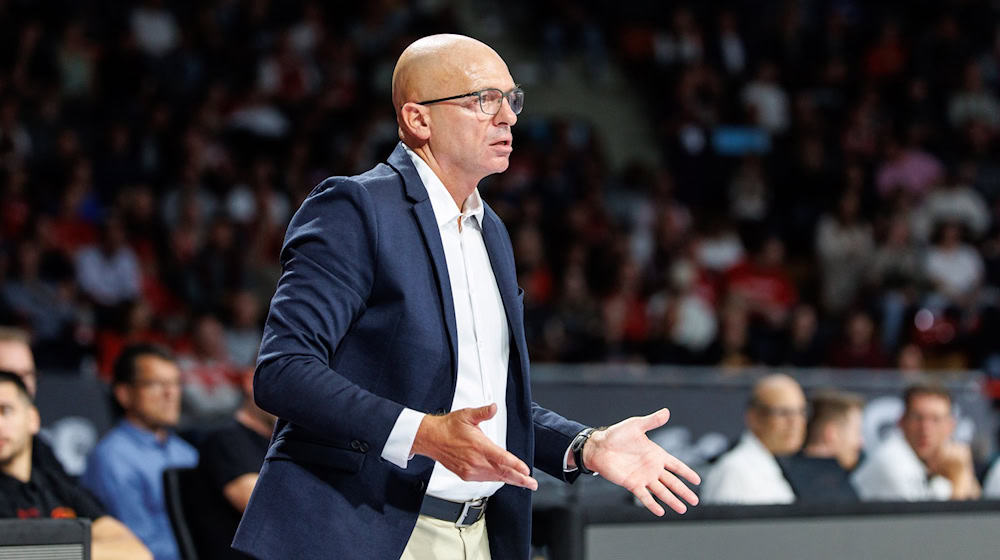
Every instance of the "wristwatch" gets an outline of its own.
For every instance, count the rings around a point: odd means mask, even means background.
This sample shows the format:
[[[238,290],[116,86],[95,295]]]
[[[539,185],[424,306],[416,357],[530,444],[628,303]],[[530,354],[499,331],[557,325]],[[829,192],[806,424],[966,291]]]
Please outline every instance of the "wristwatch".
[[[584,465],[583,456],[583,448],[593,433],[596,431],[595,428],[586,428],[577,435],[572,442],[570,448],[574,458],[576,466],[579,470],[580,474],[596,476],[600,473],[590,470]]]

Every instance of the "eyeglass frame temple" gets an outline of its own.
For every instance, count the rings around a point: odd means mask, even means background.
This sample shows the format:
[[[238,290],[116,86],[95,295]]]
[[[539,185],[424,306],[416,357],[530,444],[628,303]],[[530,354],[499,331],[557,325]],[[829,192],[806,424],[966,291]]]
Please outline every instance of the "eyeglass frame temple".
[[[482,100],[481,95],[483,91],[493,90],[500,91],[503,98],[507,99],[509,105],[510,101],[509,95],[519,90],[523,93],[523,89],[519,86],[517,86],[507,92],[504,92],[498,88],[487,88],[480,90],[452,96],[436,99],[418,102],[415,102],[419,105],[427,105],[440,102],[458,99],[475,95],[475,96],[479,96],[480,105],[482,110]]]

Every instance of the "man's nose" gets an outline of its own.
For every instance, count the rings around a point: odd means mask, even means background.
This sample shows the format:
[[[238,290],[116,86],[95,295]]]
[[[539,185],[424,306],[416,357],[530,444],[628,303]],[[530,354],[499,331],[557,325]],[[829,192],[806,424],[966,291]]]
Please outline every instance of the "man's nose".
[[[514,112],[511,106],[508,98],[504,96],[501,102],[500,110],[494,116],[494,124],[506,124],[512,127],[517,121],[517,116]]]

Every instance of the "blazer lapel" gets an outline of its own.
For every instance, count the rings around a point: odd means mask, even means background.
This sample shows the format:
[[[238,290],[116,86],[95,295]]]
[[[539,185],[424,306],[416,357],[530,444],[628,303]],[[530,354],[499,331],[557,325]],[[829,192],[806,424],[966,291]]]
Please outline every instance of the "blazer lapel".
[[[408,154],[400,142],[387,161],[402,176],[407,197],[414,202],[412,209],[431,259],[437,282],[442,306],[442,314],[447,330],[452,362],[453,391],[454,383],[457,379],[457,331],[453,298],[448,271],[439,229],[427,192]]]
[[[518,354],[523,354],[524,350],[520,345],[525,339],[521,317],[519,310],[521,303],[518,297],[518,290],[515,266],[512,249],[505,234],[501,230],[502,226],[499,219],[487,205],[483,218],[483,236],[487,251],[505,310],[507,320]]]

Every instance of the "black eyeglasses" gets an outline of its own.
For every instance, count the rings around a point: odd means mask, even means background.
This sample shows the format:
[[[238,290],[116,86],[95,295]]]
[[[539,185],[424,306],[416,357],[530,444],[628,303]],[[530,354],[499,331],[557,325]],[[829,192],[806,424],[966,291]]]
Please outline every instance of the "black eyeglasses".
[[[436,99],[418,102],[417,103],[421,105],[426,105],[473,96],[478,96],[481,110],[488,115],[495,115],[501,110],[503,99],[506,98],[511,108],[515,115],[520,114],[523,107],[524,93],[521,88],[516,87],[506,92],[494,88],[490,88],[468,93]]]

